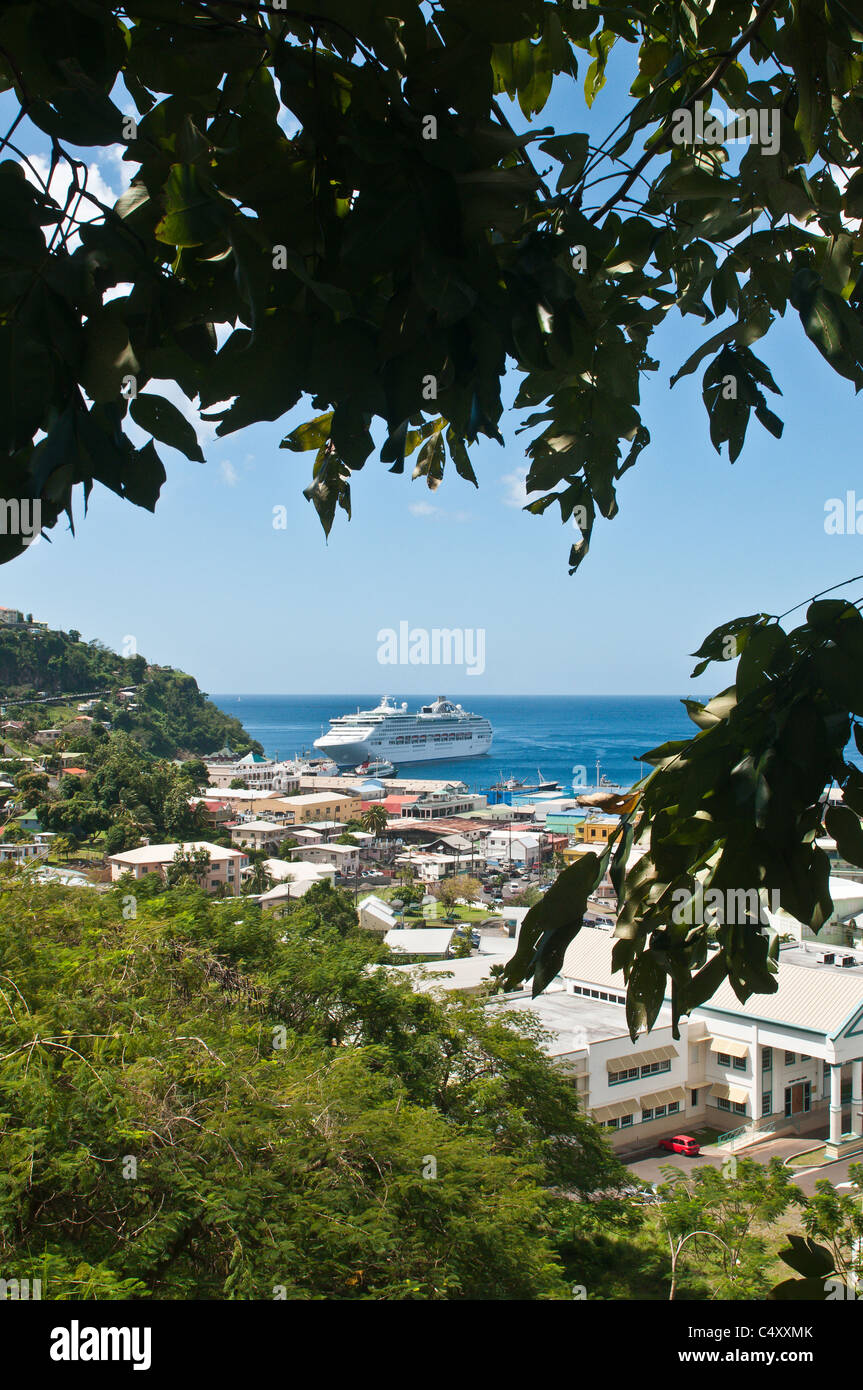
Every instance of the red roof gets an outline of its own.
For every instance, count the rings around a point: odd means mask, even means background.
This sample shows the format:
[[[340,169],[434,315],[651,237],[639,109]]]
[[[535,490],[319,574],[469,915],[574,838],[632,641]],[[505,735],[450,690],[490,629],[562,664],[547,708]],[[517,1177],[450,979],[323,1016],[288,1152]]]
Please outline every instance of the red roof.
[[[84,776],[89,775],[87,769],[76,767],[69,767],[64,769],[64,775],[69,775]]]

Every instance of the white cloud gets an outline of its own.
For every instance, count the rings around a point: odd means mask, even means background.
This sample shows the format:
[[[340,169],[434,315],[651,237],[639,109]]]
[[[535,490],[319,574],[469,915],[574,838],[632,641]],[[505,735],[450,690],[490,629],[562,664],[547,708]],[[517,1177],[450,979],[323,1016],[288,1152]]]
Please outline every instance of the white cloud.
[[[235,486],[239,480],[239,476],[234,466],[230,461],[225,459],[220,461],[219,467],[222,479],[225,484],[231,487]]]
[[[63,208],[72,185],[71,171],[66,161],[60,161],[51,176],[50,161],[46,155],[34,154],[29,157],[29,163],[22,160],[18,161],[28,182],[37,187],[47,185],[51,196]],[[87,191],[104,204],[111,208],[128,182],[121,179],[119,169],[107,170],[103,166],[108,162],[118,163],[107,155],[87,166]],[[86,196],[77,200],[73,197],[70,210],[78,221],[87,222],[98,220],[102,215],[100,208]],[[69,238],[67,244],[70,250],[74,250],[80,240],[76,230]]]
[[[527,469],[519,469],[502,476],[499,480],[505,494],[503,500],[506,506],[523,508],[529,499],[526,485]]]
[[[408,510],[412,515],[432,519],[436,521],[453,522],[461,524],[471,520],[471,514],[463,511],[452,512],[435,506],[425,501],[409,503]]]

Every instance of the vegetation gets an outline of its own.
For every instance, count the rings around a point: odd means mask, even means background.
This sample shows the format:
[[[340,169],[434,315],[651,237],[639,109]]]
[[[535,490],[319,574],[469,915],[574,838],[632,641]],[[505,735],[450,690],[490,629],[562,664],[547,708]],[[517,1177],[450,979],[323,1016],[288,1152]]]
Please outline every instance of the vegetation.
[[[7,703],[14,708],[15,697],[31,698],[40,690],[53,697],[101,691],[106,697],[94,714],[117,730],[131,734],[146,751],[164,757],[215,752],[228,743],[239,756],[250,750],[262,752],[260,744],[250,739],[237,718],[224,714],[201,693],[193,677],[169,668],[150,666],[143,656],[121,657],[98,642],[83,643],[79,635],[53,631],[32,633],[12,628],[0,630],[0,683]],[[89,744],[72,722],[78,711],[58,706],[38,709],[66,727],[69,740],[86,748]],[[129,710],[116,695],[120,689],[135,687],[134,708]],[[30,734],[41,725],[29,709],[26,714]]]
[[[570,1293],[555,1246],[553,1188],[562,1187],[581,1197],[618,1187],[626,1175],[596,1127],[578,1111],[573,1088],[543,1055],[536,1024],[488,1014],[477,1004],[435,1002],[380,971],[368,971],[383,950],[358,929],[344,896],[318,886],[277,922],[246,901],[214,902],[192,885],[169,889],[145,879],[104,894],[35,883],[29,875],[3,870],[0,900],[0,1048],[0,1248],[4,1270],[45,1279],[44,1298],[271,1298],[278,1289],[291,1298],[568,1298]]]
[[[44,828],[86,840],[99,836],[107,853],[112,854],[136,846],[144,836],[159,842],[203,838],[206,825],[199,807],[190,807],[189,800],[200,788],[187,769],[189,765],[148,758],[128,734],[115,734],[90,753],[90,775],[85,779],[61,777],[56,793],[37,804],[38,817]]]

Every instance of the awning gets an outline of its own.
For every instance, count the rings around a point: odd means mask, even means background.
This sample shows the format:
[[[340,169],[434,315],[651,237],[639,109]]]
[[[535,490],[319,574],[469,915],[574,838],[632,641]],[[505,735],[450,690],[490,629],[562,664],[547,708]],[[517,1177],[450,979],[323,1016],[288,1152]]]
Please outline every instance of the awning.
[[[732,1040],[715,1038],[711,1038],[710,1050],[715,1053],[724,1053],[739,1058],[747,1057],[749,1053],[749,1045],[745,1043]]]
[[[749,1092],[744,1088],[726,1083],[712,1083],[710,1089],[711,1097],[724,1099],[737,1103],[746,1103],[749,1099]]]
[[[636,1053],[632,1053],[627,1056],[607,1059],[606,1065],[607,1071],[620,1071],[657,1062],[676,1059],[678,1055],[677,1050],[672,1046],[665,1046],[657,1049]]]
[[[619,1102],[592,1110],[592,1118],[599,1123],[603,1123],[609,1120],[621,1117],[628,1114],[633,1114],[638,1103],[631,1100],[624,1102]]]
[[[643,1096],[638,1099],[642,1109],[647,1108],[654,1108],[676,1102],[685,1104],[686,1094],[686,1088],[681,1086],[664,1090],[659,1092]]]

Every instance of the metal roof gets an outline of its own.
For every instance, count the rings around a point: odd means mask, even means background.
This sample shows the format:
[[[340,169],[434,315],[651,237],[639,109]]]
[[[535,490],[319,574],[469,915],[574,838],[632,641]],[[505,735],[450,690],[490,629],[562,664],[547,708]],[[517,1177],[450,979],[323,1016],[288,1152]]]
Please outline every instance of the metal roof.
[[[693,1012],[698,1016],[720,1014],[781,1024],[835,1038],[857,1009],[863,1008],[863,973],[844,971],[840,967],[799,965],[779,959],[777,978],[778,990],[773,994],[752,994],[743,1005],[726,979],[710,999]],[[561,973],[565,979],[584,981],[597,987],[623,989],[623,974],[611,970],[611,954],[616,938],[611,934],[585,925],[567,949]]]

